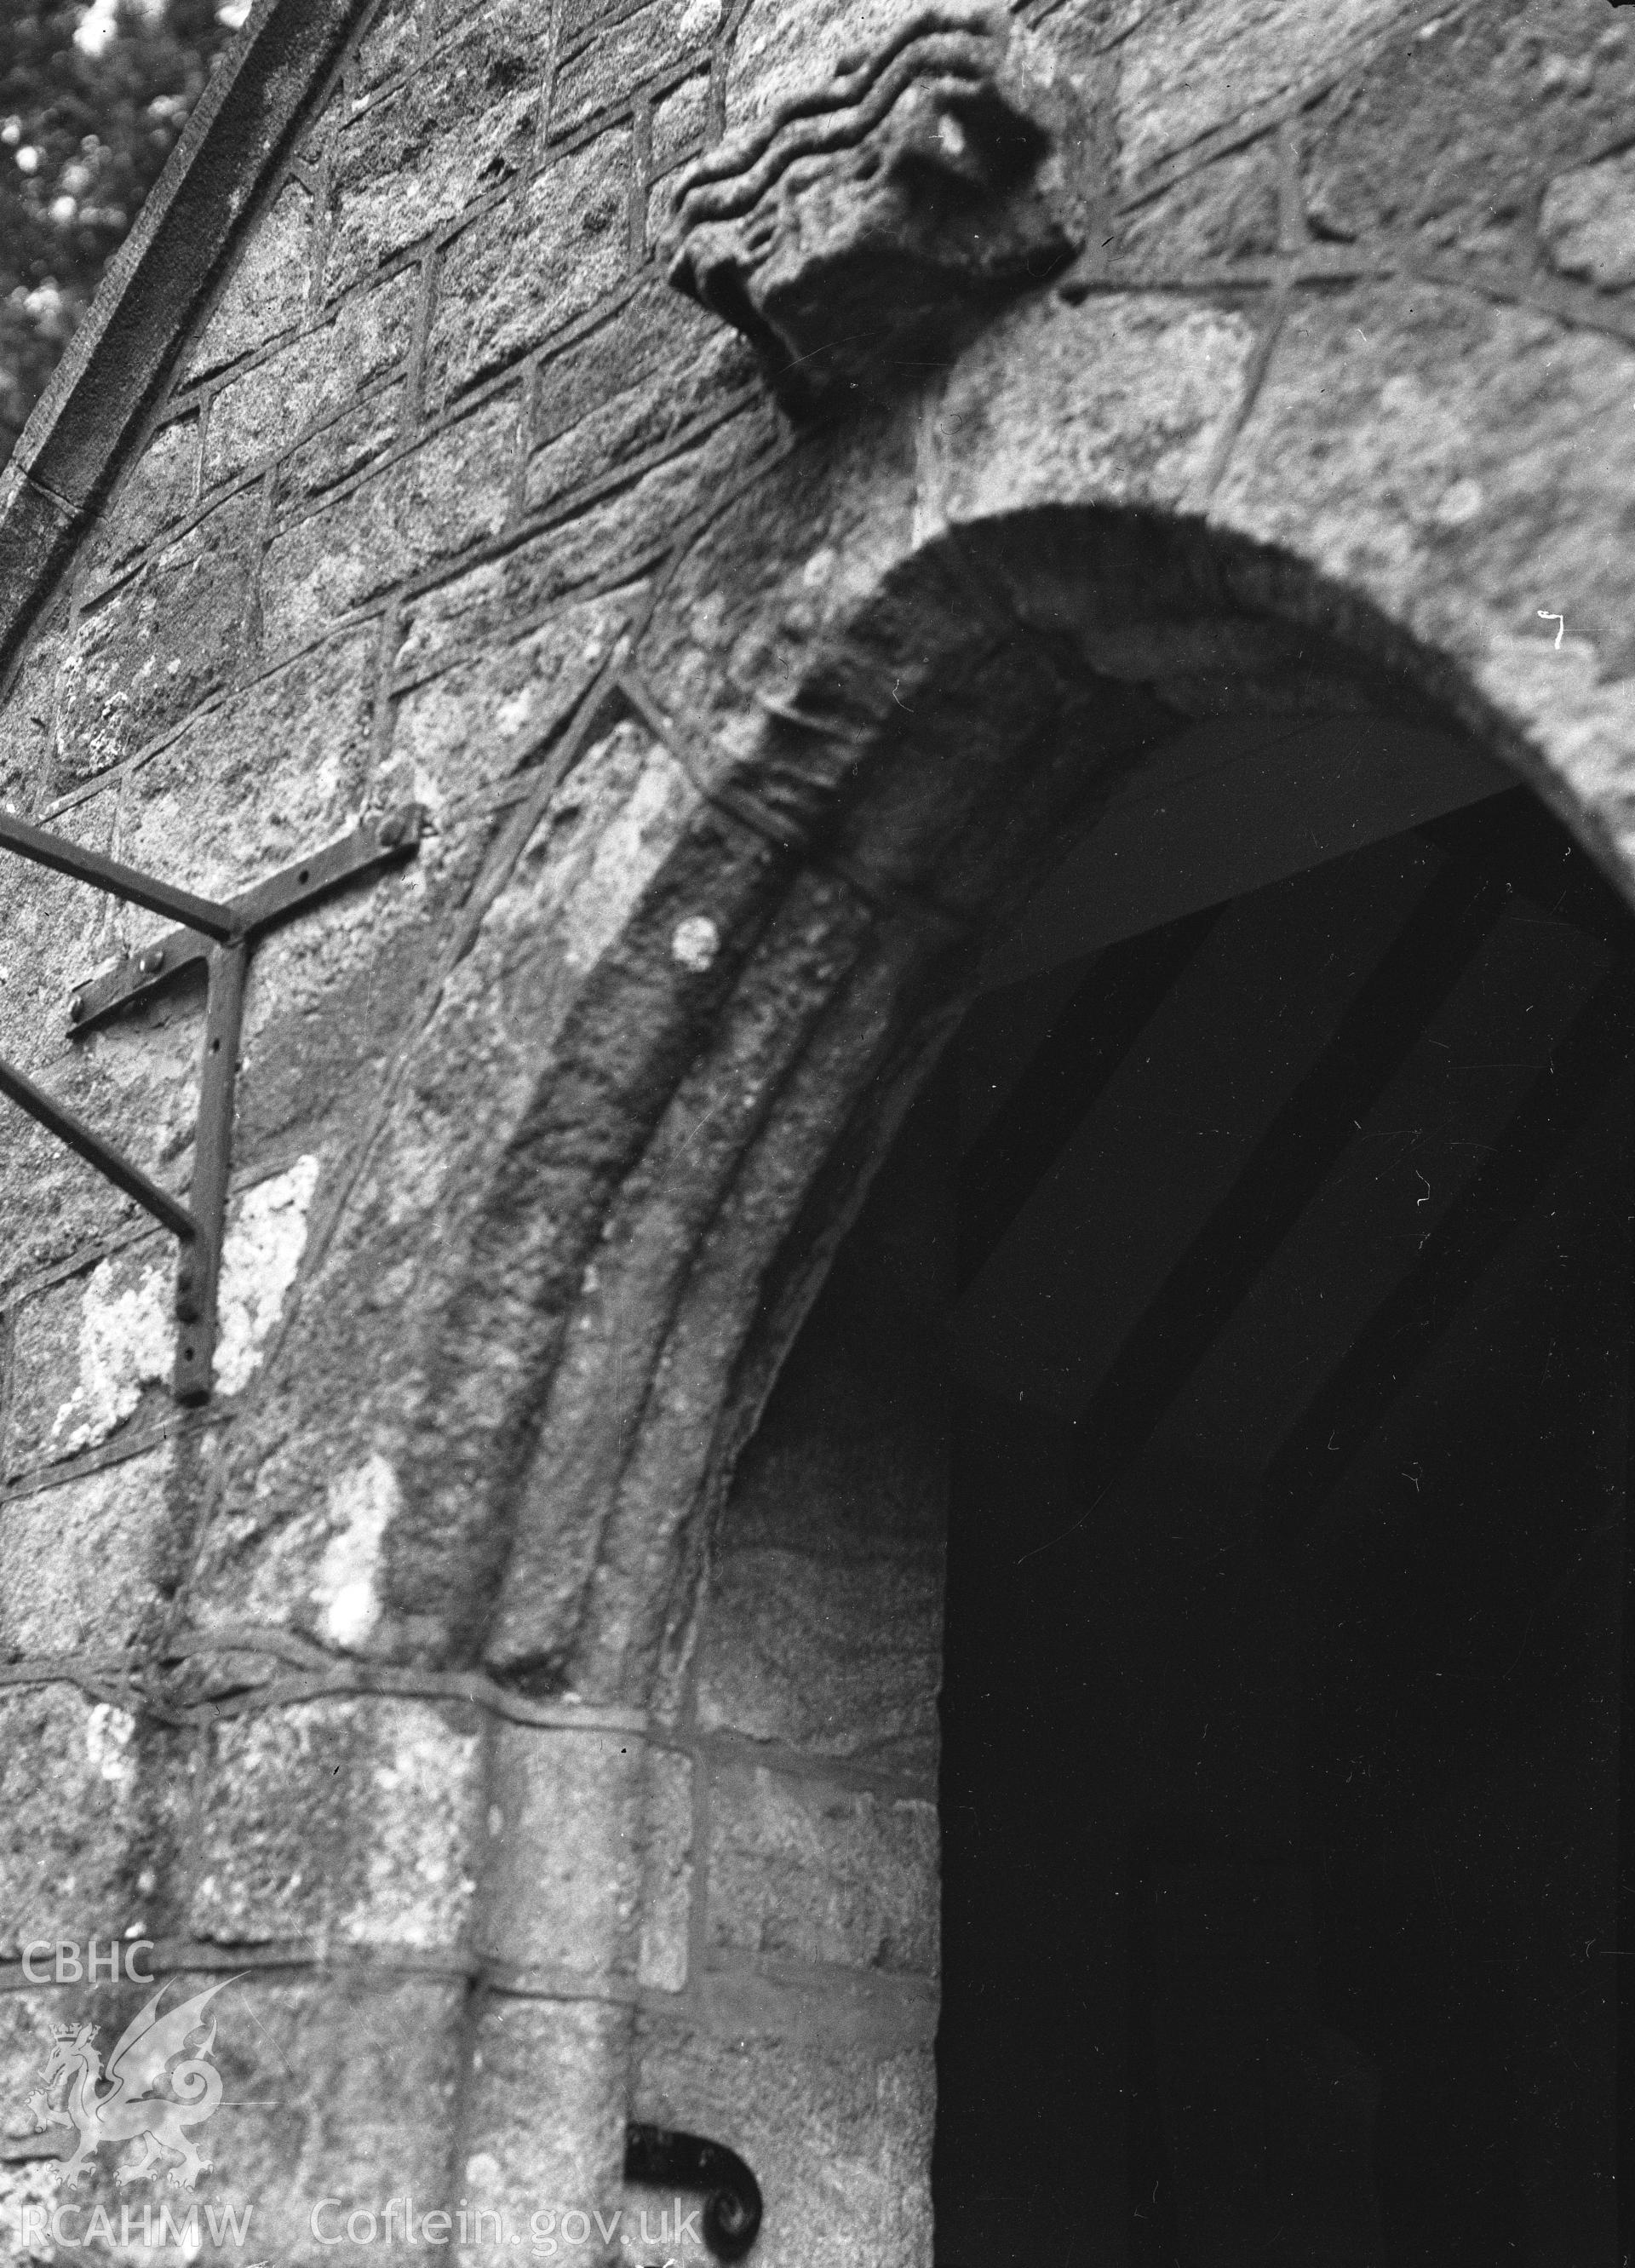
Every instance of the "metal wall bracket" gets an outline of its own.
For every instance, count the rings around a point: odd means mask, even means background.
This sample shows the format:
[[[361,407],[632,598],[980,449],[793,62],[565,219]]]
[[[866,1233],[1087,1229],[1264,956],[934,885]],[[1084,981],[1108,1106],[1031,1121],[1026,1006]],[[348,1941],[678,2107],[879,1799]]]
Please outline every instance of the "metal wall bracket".
[[[207,987],[199,1107],[189,1202],[185,1205],[78,1117],[0,1057],[0,1091],[84,1158],[180,1240],[175,1302],[180,1325],[173,1387],[179,1400],[188,1404],[207,1400],[211,1390],[221,1259],[225,1225],[236,1077],[249,953],[261,936],[348,884],[414,857],[425,828],[422,807],[407,804],[223,903],[195,895],[0,811],[0,848],[177,921],[180,926],[71,996],[70,1030],[83,1034],[193,968],[204,968]]]

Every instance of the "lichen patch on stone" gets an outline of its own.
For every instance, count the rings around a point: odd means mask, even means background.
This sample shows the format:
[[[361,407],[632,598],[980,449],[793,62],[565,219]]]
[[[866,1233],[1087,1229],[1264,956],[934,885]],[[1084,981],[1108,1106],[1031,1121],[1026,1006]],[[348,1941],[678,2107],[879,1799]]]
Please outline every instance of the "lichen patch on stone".
[[[328,1500],[333,1532],[319,1569],[314,1592],[327,1636],[338,1646],[355,1646],[365,1641],[379,1619],[380,1606],[377,1580],[382,1544],[387,1523],[401,1499],[396,1474],[385,1457],[376,1452],[362,1466],[338,1477],[329,1487]]]
[[[78,1382],[70,1398],[58,1408],[49,1442],[55,1454],[71,1455],[101,1444],[135,1411],[144,1387],[166,1378],[172,1365],[174,1338],[166,1271],[157,1266],[144,1267],[136,1281],[121,1281],[122,1271],[117,1259],[101,1262],[87,1279],[82,1300],[78,1351]]]
[[[306,1154],[286,1171],[256,1185],[246,1194],[230,1224],[224,1247],[220,1284],[215,1381],[218,1392],[231,1395],[241,1391],[257,1367],[299,1265],[306,1241],[308,1211],[320,1170],[317,1158]]]
[[[92,1706],[85,1724],[86,1755],[92,1769],[105,1780],[121,1785],[129,1780],[134,1772],[135,1762],[129,1750],[136,1730],[136,1720],[129,1712],[111,1704],[99,1703]]]

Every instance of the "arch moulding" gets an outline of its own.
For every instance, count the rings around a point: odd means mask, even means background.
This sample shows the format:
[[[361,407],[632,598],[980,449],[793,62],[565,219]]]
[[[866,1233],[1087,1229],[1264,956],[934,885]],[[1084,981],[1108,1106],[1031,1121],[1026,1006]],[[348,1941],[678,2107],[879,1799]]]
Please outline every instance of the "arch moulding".
[[[1626,760],[1634,718],[1622,655],[1635,613],[1590,572],[1581,525],[1585,435],[1521,421],[1533,476],[1554,481],[1563,524],[1534,528],[1567,636],[1535,619],[1541,581],[1511,541],[1520,381],[1538,328],[1447,298],[1432,327],[1412,308],[1372,306],[1363,327],[1317,300],[1258,339],[1236,314],[1056,294],[1012,313],[919,401],[811,436],[721,509],[683,558],[583,721],[662,746],[688,783],[647,883],[579,990],[479,1200],[457,1292],[431,1331],[402,1513],[388,1538],[386,1602],[400,1652],[485,1666],[525,1691],[645,1707],[684,1645],[710,1505],[716,1500],[874,1165],[963,1007],[983,938],[1136,766],[1190,722],[1217,714],[1366,714],[1461,726],[1539,792],[1628,895],[1635,859]],[[1327,401],[1348,387],[1355,416],[1336,442]],[[1486,414],[1506,395],[1507,439]]]

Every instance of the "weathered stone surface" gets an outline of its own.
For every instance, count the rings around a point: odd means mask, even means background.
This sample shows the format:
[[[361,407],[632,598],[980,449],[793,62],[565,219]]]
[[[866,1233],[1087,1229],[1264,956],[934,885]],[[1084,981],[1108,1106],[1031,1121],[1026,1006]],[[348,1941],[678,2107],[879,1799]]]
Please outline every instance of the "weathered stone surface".
[[[236,1943],[341,1942],[457,1955],[466,1936],[481,1849],[482,1800],[478,1728],[460,1712],[419,1702],[383,1699],[298,1704],[212,1726],[196,1769],[197,1841],[187,1867],[188,1930],[200,1939]]]
[[[473,2243],[468,2256],[485,2262],[518,2257],[512,2242],[559,2242],[562,2216],[577,2211],[586,2222],[599,2210],[608,2218],[619,2208],[629,2079],[630,2014],[606,2002],[529,2000],[497,1994],[487,2000],[478,2025],[458,2183],[471,2210],[501,2214],[505,2244]],[[551,2213],[559,2233],[535,2226],[534,2214]],[[561,2250],[571,2259],[571,2242]]]
[[[6,1893],[0,1916],[0,1956],[15,1962],[29,1941],[120,1933],[142,1913],[136,1879],[166,1822],[141,1770],[141,1750],[132,1717],[105,1702],[92,1702],[72,1686],[58,1683],[0,1695],[0,1868]]]
[[[305,307],[309,282],[313,200],[306,187],[291,181],[282,189],[264,219],[248,238],[244,253],[188,361],[187,378],[195,381],[249,354],[298,324]]]
[[[1546,188],[1539,217],[1539,232],[1554,267],[1564,275],[1588,279],[1600,291],[1616,291],[1635,284],[1635,158],[1626,153],[1557,174]]]
[[[681,1992],[688,1980],[693,1878],[693,1815],[695,1767],[690,1756],[655,1747],[649,1751],[645,1815],[638,1982],[644,1988],[669,1992]]]
[[[260,509],[257,497],[242,494],[227,499],[81,617],[77,637],[61,674],[59,718],[64,777],[85,780],[142,747],[232,681],[238,663],[240,633],[250,589]]]
[[[404,2200],[413,2195],[416,2216],[438,2200],[460,2080],[464,1979],[339,1970],[323,1974],[250,1973],[219,1995],[215,2053],[227,2099],[241,2106],[220,2121],[211,2190],[252,2207],[246,2244],[263,2244],[279,2262],[368,2261],[384,2250],[382,2222],[387,2199],[397,2201],[391,2235],[402,2246]],[[341,2245],[320,2243],[312,2232],[313,2209],[327,2198],[318,2225],[323,2237],[343,2236]],[[217,1980],[220,1971],[176,1982],[174,1994]],[[344,2241],[347,2220],[360,2210],[375,2217],[357,2223],[351,2243]]]
[[[1408,25],[1302,121],[1306,210],[1319,235],[1359,244],[1383,232],[1406,232],[1427,251],[1527,261],[1537,198],[1553,176],[1598,154],[1621,132],[1635,93],[1635,51],[1626,30],[1586,0],[1531,0],[1515,10],[1449,11],[1423,31]]]
[[[340,136],[334,163],[334,220],[324,269],[328,294],[347,291],[390,258],[512,177],[527,160],[549,41],[549,24],[531,0],[491,0],[401,88],[379,100]]]
[[[1151,263],[1157,273],[1172,275],[1209,263],[1264,258],[1278,251],[1280,231],[1280,166],[1276,144],[1270,137],[1182,177],[1162,193],[1124,217],[1115,240],[1120,263]]]
[[[138,1410],[146,1390],[167,1381],[173,1359],[173,1264],[171,1250],[157,1239],[148,1239],[102,1262],[88,1274],[50,1287],[23,1307],[13,1327],[4,1469],[12,1477],[34,1465],[70,1457],[102,1444]]]
[[[716,1563],[700,1648],[697,1706],[701,1726],[934,1780],[940,1652],[940,1570],[882,1560],[828,1565],[792,1551],[735,1550]]]
[[[354,67],[354,84],[358,99],[410,69],[418,56],[424,11],[421,0],[388,0],[388,4],[378,12],[357,51]]]
[[[199,423],[190,416],[160,427],[126,478],[92,541],[90,556],[93,574],[99,576],[111,572],[187,514],[195,501],[199,475]]]
[[[321,1609],[320,1634],[332,1644],[350,1649],[360,1647],[373,1635],[382,1609],[379,1584],[381,1549],[387,1526],[400,1509],[401,1498],[395,1470],[379,1451],[357,1468],[335,1475],[328,1489],[328,1508],[332,1526],[313,1587],[314,1602]]]
[[[626,625],[641,606],[645,588],[638,585],[563,607],[534,629],[485,655],[453,665],[413,687],[396,703],[387,792],[418,800],[438,813],[509,776],[563,718],[616,647]]]
[[[1374,287],[1293,309],[1216,504],[1222,522],[1290,548],[1434,644],[1474,656],[1495,630],[1550,642],[1536,610],[1569,589],[1568,634],[1591,641],[1606,672],[1622,677],[1635,660],[1635,626],[1616,593],[1616,562],[1624,540],[1621,465],[1631,448],[1623,408],[1635,368],[1635,352],[1622,342],[1562,329],[1530,311],[1490,306],[1449,290]]]
[[[41,1274],[64,1267],[109,1241],[129,1233],[143,1219],[136,1207],[42,1128],[12,1120],[6,1128],[8,1168],[18,1184],[6,1210],[7,1242],[0,1249],[0,1295],[11,1297]],[[77,1076],[84,1066],[65,1054],[30,1066],[55,1095],[108,1131],[120,1133],[120,1114],[106,1110],[110,1091],[100,1081]],[[161,1058],[142,1065],[136,1101],[163,1108],[172,1100],[168,1081],[180,1067]],[[138,1160],[150,1169],[168,1170],[149,1130],[141,1142],[130,1144]]]
[[[856,895],[821,874],[800,874],[780,921],[765,922],[766,884],[776,871],[763,836],[701,815],[660,869],[641,914],[640,982],[679,1023],[752,953],[754,976],[674,1090],[630,1081],[631,1112],[661,1108],[642,1173],[618,1196],[597,1247],[581,1248],[583,1318],[557,1368],[549,1449],[534,1460],[486,1657],[497,1667],[559,1661],[578,1691],[613,1701],[646,1690],[648,1671],[632,1667],[640,1652],[660,1644],[659,1592],[630,1579],[681,1554],[674,1518],[708,1469],[711,1443],[696,1422],[742,1347],[746,1312],[734,1305],[740,1272],[784,1230],[788,1188],[767,1145],[768,1173],[740,1178],[751,1129],[764,1129],[773,1110],[802,1136],[844,1107],[846,1090],[824,1048],[811,1046],[829,981],[855,963],[869,922]],[[638,1393],[654,1420],[634,1462],[620,1426],[608,1425],[602,1366],[608,1344],[616,1343],[633,1409]],[[649,1218],[639,1196],[652,1171],[668,1182],[667,1160],[681,1151],[694,1167],[674,1204]],[[695,1270],[695,1254],[724,1206],[755,1233],[726,1239],[710,1266]],[[622,1596],[605,1614],[593,1655],[578,1651],[586,1597],[616,1583]],[[616,984],[630,963],[605,971]],[[708,921],[704,952],[694,942]]]
[[[338,1168],[347,1152],[342,1132],[377,1094],[387,1064],[412,1030],[416,1007],[431,976],[436,949],[435,924],[469,881],[470,850],[436,843],[411,865],[347,894],[269,938],[257,953],[246,999],[247,1060],[240,1069],[237,1142],[245,1163],[298,1138]]]
[[[216,1392],[225,1396],[242,1393],[254,1376],[298,1271],[306,1241],[308,1216],[320,1171],[318,1159],[307,1153],[284,1170],[254,1184],[230,1203],[223,1248],[218,1293],[217,1335],[213,1375]]]
[[[764,1766],[719,1765],[711,1780],[706,1940],[712,1951],[932,1975],[938,1961],[938,1833],[935,1804],[920,1798],[902,1798],[777,1773]]]
[[[247,468],[281,453],[311,426],[355,401],[359,389],[406,356],[410,342],[419,290],[417,272],[401,271],[372,291],[365,291],[344,301],[332,323],[304,335],[224,386],[212,400],[204,455],[204,478],[210,486],[236,476]]]
[[[593,742],[534,834],[508,885],[497,893],[420,1037],[414,1075],[398,1094],[344,1226],[306,1284],[298,1323],[280,1359],[293,1371],[347,1379],[349,1392],[325,1396],[323,1422],[292,1430],[277,1422],[246,1456],[202,1553],[195,1594],[212,1618],[269,1617],[313,1627],[312,1584],[331,1535],[323,1500],[333,1476],[364,1462],[391,1427],[406,1425],[423,1390],[423,1349],[405,1346],[404,1314],[442,1314],[470,1247],[473,1207],[489,1186],[495,1129],[521,1118],[580,989],[699,806],[684,772],[642,732],[626,725]],[[410,1541],[387,1535],[387,1555],[396,1606],[420,1615],[446,1611],[460,1579],[439,1509],[437,1528]],[[472,864],[456,866],[451,902],[463,903],[476,878]],[[446,1402],[437,1422],[446,1439],[453,1429]],[[466,1440],[490,1440],[487,1418]],[[460,1482],[460,1507],[469,1509],[469,1484]],[[426,865],[424,850],[404,884]]]
[[[684,80],[655,105],[652,124],[652,164],[654,175],[663,175],[697,153],[703,143],[707,130],[710,82],[708,72],[700,72]]]
[[[961,330],[1061,267],[1083,241],[1084,222],[1070,156],[1078,139],[1076,110],[1066,85],[1046,79],[1011,18],[996,11],[932,11],[775,111],[770,126],[748,128],[696,161],[676,185],[674,233],[666,258],[670,281],[747,335],[778,394],[796,411],[901,381]]]
[[[7,858],[4,879],[7,927],[0,965],[0,1051],[26,1064],[41,1065],[65,1049],[64,1002],[68,990],[110,952],[116,932],[110,917],[110,902],[76,887],[70,880],[23,860]],[[104,853],[111,849],[116,805],[114,794],[99,792],[74,806],[55,821],[57,830],[76,844]]]
[[[516,416],[514,402],[500,398],[443,431],[412,455],[346,491],[338,501],[293,524],[269,544],[262,578],[262,650],[269,661],[310,642],[342,615],[365,604],[393,584],[500,532],[510,502],[509,462]]]
[[[693,761],[723,781],[739,763],[760,763],[761,719],[740,689],[753,685],[764,696],[790,696],[829,637],[880,587],[912,550],[924,530],[928,497],[919,468],[924,416],[895,405],[873,415],[839,421],[806,448],[770,462],[763,473],[716,513],[700,541],[690,549],[637,652],[644,677],[664,704],[689,722]]]
[[[31,813],[55,787],[55,691],[57,674],[66,644],[64,607],[51,608],[29,641],[0,700],[0,799],[12,809]]]
[[[692,422],[716,409],[751,377],[749,356],[738,337],[674,294],[647,290],[610,319],[542,364],[530,440],[526,495],[529,511],[545,509],[592,481],[605,479],[624,463],[673,443]]]
[[[1338,0],[1319,12],[1301,0],[1245,0],[1226,18],[1206,0],[1179,0],[1165,10],[1137,12],[1120,49],[1118,135],[1123,178],[1131,182],[1160,157],[1187,149],[1215,128],[1288,97],[1333,73],[1347,43],[1387,29],[1409,11],[1403,0]]]
[[[50,1990],[8,1992],[0,2002],[0,2133],[7,2142],[16,2142],[36,2132],[33,2116],[26,2099],[48,2052],[54,2021],[61,2021],[59,1996]]]
[[[476,1926],[479,1948],[499,1960],[588,1987],[632,1975],[641,1883],[643,1745],[634,1735],[556,1730],[503,1722],[494,1731],[482,1908]]]
[[[285,461],[280,478],[280,505],[286,510],[318,497],[387,454],[401,437],[409,389],[401,380],[382,389],[319,431]]]
[[[155,1633],[156,1609],[180,1573],[181,1530],[166,1499],[172,1453],[161,1448],[121,1464],[16,1498],[0,1518],[0,1640],[10,1660],[73,1653],[83,1649],[117,1653]]]
[[[519,212],[509,203],[492,208],[449,246],[444,256],[438,304],[427,346],[429,383],[435,399],[450,400],[483,376],[504,367],[617,289],[626,273],[630,254],[632,143],[622,128],[549,164],[530,186]]]
[[[549,127],[553,136],[564,136],[584,127],[598,112],[622,107],[633,82],[674,70],[690,51],[696,51],[715,26],[708,0],[647,0],[647,4],[622,10],[564,58],[555,80]]]
[[[589,583],[627,582],[666,548],[681,513],[696,507],[700,495],[719,494],[748,471],[768,440],[766,427],[756,416],[737,417],[607,497],[588,503],[541,534],[518,543],[493,560],[484,561],[419,597],[408,611],[410,626],[394,659],[397,680],[419,677],[447,656],[501,642],[517,626],[541,618],[570,593]]]
[[[328,640],[298,659],[258,677],[227,705],[196,718],[143,770],[123,845],[124,856],[147,871],[208,895],[231,896],[319,847],[353,823],[366,789],[377,640],[372,630],[364,630]],[[159,916],[129,914],[122,922],[122,934],[134,943],[166,926]]]
[[[1243,404],[1256,326],[1242,313],[1129,295],[1108,295],[1071,308],[1054,298],[1035,303],[997,325],[955,364],[936,407],[923,470],[922,514],[965,521],[1050,500],[1175,507],[1203,481]]]
[[[1630,612],[1616,594],[1624,540],[1623,475],[1631,355],[1624,342],[1562,330],[1536,314],[1422,291],[1396,300],[1382,291],[1301,313],[1246,431],[1244,450],[1221,489],[1221,519],[1308,556],[1339,585],[1357,591],[1432,648],[1453,653],[1518,732],[1518,752],[1539,749],[1566,795],[1609,840],[1635,839],[1635,799],[1622,753],[1635,719]],[[1566,618],[1560,647],[1541,607]],[[1359,423],[1351,406],[1370,403]]]

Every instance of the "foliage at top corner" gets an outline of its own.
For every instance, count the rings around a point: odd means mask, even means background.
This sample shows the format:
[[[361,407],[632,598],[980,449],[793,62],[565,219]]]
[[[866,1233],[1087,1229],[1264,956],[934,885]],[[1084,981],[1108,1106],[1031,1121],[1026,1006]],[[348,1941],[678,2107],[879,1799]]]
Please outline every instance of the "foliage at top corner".
[[[129,230],[244,9],[211,0],[0,0],[0,464],[4,461],[90,301],[103,269]]]

